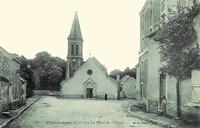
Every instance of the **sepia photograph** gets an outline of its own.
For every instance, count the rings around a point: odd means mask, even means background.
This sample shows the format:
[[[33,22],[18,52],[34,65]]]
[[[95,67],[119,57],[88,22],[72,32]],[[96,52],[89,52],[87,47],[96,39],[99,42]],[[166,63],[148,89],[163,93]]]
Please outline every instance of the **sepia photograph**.
[[[200,128],[200,47],[200,0],[6,0],[8,1],[0,0],[0,128],[117,128]]]

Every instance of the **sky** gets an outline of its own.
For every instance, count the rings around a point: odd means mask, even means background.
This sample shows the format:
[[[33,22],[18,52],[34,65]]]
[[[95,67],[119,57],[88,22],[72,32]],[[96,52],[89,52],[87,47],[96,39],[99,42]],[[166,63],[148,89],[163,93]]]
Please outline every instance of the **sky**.
[[[67,38],[69,35],[73,19],[76,11],[77,11],[82,34],[84,42],[83,43],[83,57],[85,61],[89,58],[89,54],[95,57],[107,68],[108,72],[117,69],[123,70],[127,67],[133,68],[138,62],[138,57],[140,38],[140,24],[139,13],[146,0],[5,0],[0,0],[0,46],[11,53],[15,53],[19,55],[24,55],[27,59],[31,59],[35,57],[36,53],[43,51],[46,51],[52,55],[66,60],[67,54],[67,48],[68,42]]]

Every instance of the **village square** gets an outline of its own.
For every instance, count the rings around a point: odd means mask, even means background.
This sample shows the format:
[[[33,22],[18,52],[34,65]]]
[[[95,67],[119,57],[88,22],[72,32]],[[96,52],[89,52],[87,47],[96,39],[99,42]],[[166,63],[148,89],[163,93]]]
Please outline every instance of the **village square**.
[[[108,72],[106,66],[96,57],[91,54],[84,60],[84,48],[88,45],[84,38],[84,32],[81,28],[81,20],[78,15],[82,13],[75,10],[70,29],[66,37],[67,43],[65,46],[67,54],[66,59],[55,57],[46,51],[38,51],[34,59],[28,59],[22,55],[20,56],[16,53],[11,53],[2,46],[0,48],[0,127],[5,128],[38,128],[42,127],[47,128],[84,128],[88,127],[95,128],[158,128],[163,127],[198,128],[200,124],[200,52],[199,48],[200,42],[200,0],[146,0],[139,13],[140,25],[140,41],[135,43],[139,43],[139,49],[137,57],[138,62],[130,68],[128,67],[122,71],[118,69]],[[114,46],[109,48],[111,52]],[[101,49],[103,55],[104,49]]]

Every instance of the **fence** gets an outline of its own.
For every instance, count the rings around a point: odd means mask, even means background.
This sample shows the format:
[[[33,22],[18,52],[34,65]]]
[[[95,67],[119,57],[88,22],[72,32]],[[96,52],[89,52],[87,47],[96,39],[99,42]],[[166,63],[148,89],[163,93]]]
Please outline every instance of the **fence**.
[[[56,91],[42,90],[34,90],[34,95],[41,95],[46,96],[44,95],[56,96],[60,96],[60,91]]]

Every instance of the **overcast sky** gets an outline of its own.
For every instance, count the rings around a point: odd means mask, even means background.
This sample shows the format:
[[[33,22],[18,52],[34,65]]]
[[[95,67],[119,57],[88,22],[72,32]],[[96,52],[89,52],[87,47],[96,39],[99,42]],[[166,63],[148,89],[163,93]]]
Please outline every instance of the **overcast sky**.
[[[74,16],[76,10],[77,11],[84,41],[83,48],[83,54],[84,60],[88,59],[90,53],[100,61],[107,68],[109,72],[115,69],[123,70],[127,67],[133,68],[138,62],[139,43],[140,26],[139,13],[146,0],[0,0],[0,45],[10,53],[16,53],[24,56],[29,59],[34,58],[37,52],[45,51],[49,52],[53,56],[57,56],[66,60],[67,52],[67,38],[69,34]]]

